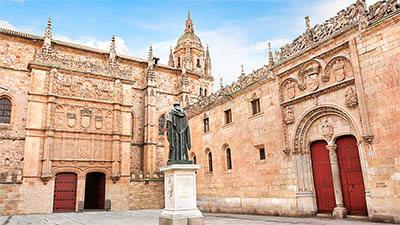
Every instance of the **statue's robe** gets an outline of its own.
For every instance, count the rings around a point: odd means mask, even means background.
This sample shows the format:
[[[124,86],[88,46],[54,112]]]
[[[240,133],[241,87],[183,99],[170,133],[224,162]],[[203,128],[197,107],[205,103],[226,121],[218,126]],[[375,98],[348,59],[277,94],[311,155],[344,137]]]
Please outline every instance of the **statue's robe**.
[[[178,108],[174,108],[169,112],[167,120],[167,135],[169,143],[169,161],[188,161],[188,150],[190,150],[191,146],[190,130],[188,120],[186,114],[182,109]]]

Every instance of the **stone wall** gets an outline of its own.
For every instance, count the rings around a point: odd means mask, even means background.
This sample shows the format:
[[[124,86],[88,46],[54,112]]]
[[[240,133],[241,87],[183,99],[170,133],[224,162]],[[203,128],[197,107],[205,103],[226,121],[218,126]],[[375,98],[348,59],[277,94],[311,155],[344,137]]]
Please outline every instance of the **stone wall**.
[[[24,202],[24,194],[20,192],[20,187],[21,185],[14,182],[10,183],[0,183],[0,214],[1,216],[10,215],[14,215],[23,213],[23,209],[22,211],[20,204]]]
[[[211,212],[252,213],[274,215],[296,215],[295,189],[295,165],[287,155],[282,151],[281,142],[281,126],[275,122],[280,120],[279,100],[276,79],[268,78],[268,79],[230,97],[216,106],[190,119],[191,130],[193,138],[192,143],[193,148],[190,153],[191,159],[196,156],[197,163],[201,166],[197,176],[197,186],[199,202],[199,208],[204,211]],[[261,112],[253,115],[251,101],[259,98]],[[224,113],[228,109],[232,109],[232,123],[226,124]],[[228,169],[226,148],[231,150],[232,169]],[[208,153],[212,152],[213,171],[210,172]],[[203,121],[207,117],[209,121],[209,131],[205,132]],[[265,159],[260,159],[260,149],[265,149]]]
[[[140,209],[159,209],[164,208],[164,180],[162,179],[159,180],[155,179],[147,179],[149,180],[138,181],[134,181],[129,184],[129,195],[128,199],[129,203],[129,209],[133,210]]]
[[[0,97],[8,98],[11,102],[12,106],[10,124],[0,124],[0,172],[6,172],[10,170],[15,173],[23,168],[23,153],[28,104],[28,93],[30,82],[29,72],[27,67],[30,57],[32,57],[36,43],[29,42],[21,38],[9,38],[6,36],[0,34],[0,87],[8,89],[6,90],[0,89]]]
[[[361,37],[357,39],[357,49],[359,56],[367,109],[371,132],[374,135],[371,148],[366,149],[368,172],[368,184],[371,196],[369,213],[373,219],[400,223],[400,210],[398,206],[400,203],[400,143],[399,139],[400,133],[400,69],[399,65],[400,61],[400,21],[399,16],[395,16],[374,26],[362,33]]]

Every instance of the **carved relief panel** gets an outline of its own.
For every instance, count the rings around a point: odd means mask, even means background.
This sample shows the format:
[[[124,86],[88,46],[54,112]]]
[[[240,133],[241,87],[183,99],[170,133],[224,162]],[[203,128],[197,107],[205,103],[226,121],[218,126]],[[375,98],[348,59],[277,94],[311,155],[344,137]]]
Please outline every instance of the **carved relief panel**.
[[[56,106],[55,115],[55,129],[59,130],[80,131],[93,131],[110,133],[110,135],[112,131],[113,117],[113,112],[111,109],[91,107],[87,106],[81,106],[65,104],[60,104]],[[119,119],[116,123],[120,123]]]
[[[52,93],[60,96],[73,97],[85,99],[93,99],[107,101],[115,101],[119,102],[122,101],[123,97],[122,85],[120,80],[111,81],[107,80],[103,80],[87,78],[82,76],[78,76],[61,73],[54,69],[50,72],[50,76],[52,80],[51,85],[52,85],[51,92]]]
[[[298,76],[302,84],[301,84],[300,88],[304,90],[305,89],[310,92],[315,90],[318,89],[319,85],[319,77],[321,69],[321,64],[320,66],[319,62],[313,60],[306,63],[302,66],[301,67]]]
[[[334,57],[327,65],[325,71],[325,72],[321,79],[323,82],[327,82],[331,81],[333,83],[342,81],[351,77],[353,77],[353,72],[351,63],[346,57],[342,56],[337,56],[339,57]]]

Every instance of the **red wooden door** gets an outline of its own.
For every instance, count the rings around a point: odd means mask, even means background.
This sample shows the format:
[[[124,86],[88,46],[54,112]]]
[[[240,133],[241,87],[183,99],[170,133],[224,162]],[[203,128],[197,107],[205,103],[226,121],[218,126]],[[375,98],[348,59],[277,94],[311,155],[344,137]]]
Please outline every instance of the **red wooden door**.
[[[77,180],[77,175],[73,173],[60,173],[56,175],[54,194],[53,208],[53,212],[75,211],[76,196]]]
[[[348,211],[348,214],[367,215],[367,209],[365,197],[365,191],[362,174],[360,161],[357,143],[356,139],[352,136],[345,136],[340,138],[336,141],[337,147],[337,151],[342,189],[344,200],[344,204]]]
[[[104,209],[105,195],[105,175],[99,172],[96,186],[96,207],[99,209]]]
[[[329,153],[325,147],[327,143],[323,141],[319,141],[312,143],[311,148],[312,165],[313,171],[314,183],[316,192],[318,208],[318,212],[332,212],[335,205],[335,199],[334,194],[333,183]]]

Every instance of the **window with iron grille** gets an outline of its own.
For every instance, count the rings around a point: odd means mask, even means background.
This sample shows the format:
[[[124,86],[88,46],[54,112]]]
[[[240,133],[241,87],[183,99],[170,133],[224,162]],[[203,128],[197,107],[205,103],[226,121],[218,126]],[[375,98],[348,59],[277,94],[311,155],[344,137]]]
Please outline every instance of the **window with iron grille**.
[[[10,122],[11,115],[11,111],[12,107],[11,102],[8,98],[0,98],[0,123],[4,123],[9,124]]]
[[[259,99],[256,99],[252,101],[251,100],[252,110],[253,115],[260,113],[260,103]]]
[[[232,113],[230,108],[229,110],[227,110],[223,113],[225,113],[225,123],[228,124],[232,122]]]
[[[265,149],[264,148],[260,148],[259,151],[260,156],[260,160],[265,160],[266,159],[265,154]]]
[[[208,132],[209,130],[209,118],[205,118],[204,120],[203,118],[204,128],[204,132]]]

